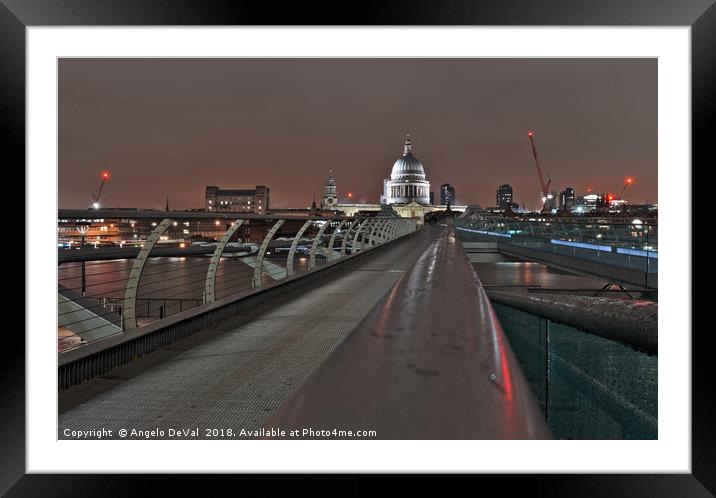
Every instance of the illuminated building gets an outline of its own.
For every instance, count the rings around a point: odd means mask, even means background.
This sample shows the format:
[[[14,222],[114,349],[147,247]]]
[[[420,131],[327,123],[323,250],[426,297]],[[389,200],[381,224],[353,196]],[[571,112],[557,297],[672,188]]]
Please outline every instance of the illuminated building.
[[[450,204],[451,206],[455,204],[455,189],[449,184],[443,184],[440,188],[440,204],[445,205]]]
[[[256,189],[221,189],[216,186],[207,186],[205,196],[205,210],[213,212],[227,212],[264,214],[269,208],[269,197],[270,189],[265,186],[261,185],[254,188]]]
[[[508,184],[504,184],[499,186],[496,192],[496,204],[497,208],[503,210],[513,203],[513,188]]]
[[[567,187],[561,192],[559,202],[560,207],[566,210],[570,210],[574,207],[575,203],[575,190],[572,186]]]
[[[412,144],[409,136],[405,139],[403,155],[395,161],[391,173],[391,179],[384,181],[384,189],[383,198],[386,204],[407,204],[415,202],[419,204],[430,205],[430,200],[429,196],[430,188],[430,183],[426,179],[426,175],[422,164],[412,153]]]
[[[430,190],[430,183],[427,179],[423,165],[412,153],[412,145],[410,137],[406,137],[404,144],[403,155],[394,162],[391,172],[390,179],[384,179],[382,183],[382,194],[379,199],[379,203],[373,204],[338,202],[330,208],[341,211],[346,216],[362,215],[371,212],[379,212],[383,207],[388,206],[401,217],[418,219],[421,224],[426,214],[433,211],[442,211],[446,209],[446,204],[434,205],[432,200],[434,194]],[[329,208],[328,202],[331,193],[335,193],[335,180],[331,171],[325,186],[325,193],[323,202],[324,208]],[[451,210],[456,211],[463,211],[466,206],[455,206],[451,204]],[[350,191],[347,195],[347,199],[352,199]]]

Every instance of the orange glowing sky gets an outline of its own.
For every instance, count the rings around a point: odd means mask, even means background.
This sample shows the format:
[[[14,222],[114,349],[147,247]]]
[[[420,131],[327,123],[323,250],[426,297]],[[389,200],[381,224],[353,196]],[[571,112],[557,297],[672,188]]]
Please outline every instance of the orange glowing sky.
[[[516,203],[538,206],[539,185],[526,132],[533,131],[541,162],[557,192],[569,184],[581,195],[590,186],[594,192],[618,192],[627,176],[635,179],[623,196],[633,202],[657,202],[657,67],[656,60],[375,59],[63,59],[59,63],[59,206],[65,208],[86,207],[104,169],[112,172],[101,198],[104,206],[163,208],[168,195],[172,209],[201,208],[206,184],[230,188],[252,188],[259,183],[271,187],[271,207],[307,207],[314,196],[319,200],[329,168],[333,170],[340,198],[352,192],[354,202],[377,202],[384,179],[401,153],[405,133],[411,133],[415,154],[422,162],[437,199],[442,182],[454,185],[458,202],[494,206],[497,185],[512,184]]]

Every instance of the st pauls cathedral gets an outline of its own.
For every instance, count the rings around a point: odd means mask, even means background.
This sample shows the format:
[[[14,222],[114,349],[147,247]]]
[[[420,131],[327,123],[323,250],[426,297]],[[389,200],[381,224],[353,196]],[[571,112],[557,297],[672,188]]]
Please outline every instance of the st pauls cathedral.
[[[382,206],[391,208],[400,216],[422,220],[427,212],[446,210],[446,205],[432,204],[431,199],[430,183],[427,179],[424,167],[420,160],[413,155],[411,138],[407,136],[404,143],[402,156],[394,162],[389,179],[383,179],[383,190],[379,204],[361,204],[343,203],[338,201],[337,186],[336,181],[331,170],[325,185],[322,207],[325,209],[341,211],[347,216],[352,216],[361,211],[380,211]],[[464,211],[465,206],[450,206],[453,211]]]

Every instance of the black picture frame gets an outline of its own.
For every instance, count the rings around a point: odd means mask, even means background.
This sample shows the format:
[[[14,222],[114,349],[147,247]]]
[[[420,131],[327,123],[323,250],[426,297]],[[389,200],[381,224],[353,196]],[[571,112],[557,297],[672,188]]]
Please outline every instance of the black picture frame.
[[[184,0],[160,1],[135,0],[0,0],[0,113],[5,171],[25,169],[25,29],[30,26],[205,25],[440,25],[691,26],[692,49],[692,175],[697,172],[696,164],[707,164],[711,142],[707,129],[715,111],[716,52],[716,6],[712,0],[517,0],[508,2],[496,0],[410,1],[363,1],[359,3],[295,2],[280,6],[271,2]],[[526,475],[517,477],[483,476],[489,480],[499,479],[502,492],[526,485],[528,490],[562,496],[713,496],[716,492],[716,410],[712,354],[706,343],[710,326],[706,326],[692,335],[692,474],[652,474]],[[71,475],[25,474],[25,337],[6,328],[0,385],[2,404],[0,410],[0,492],[12,496],[122,496],[148,490],[161,477],[120,475]],[[185,486],[188,476],[176,476],[169,482],[174,486]],[[698,311],[701,298],[693,291]]]

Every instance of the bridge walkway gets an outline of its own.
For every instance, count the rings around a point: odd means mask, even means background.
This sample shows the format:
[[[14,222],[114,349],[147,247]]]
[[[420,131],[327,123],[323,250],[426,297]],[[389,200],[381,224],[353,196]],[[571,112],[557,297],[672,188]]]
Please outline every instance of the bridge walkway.
[[[333,276],[319,287],[311,287],[237,327],[229,321],[217,325],[222,333],[172,356],[158,364],[137,373],[78,405],[60,412],[57,437],[65,440],[64,430],[111,429],[113,439],[119,429],[159,430],[203,428],[257,429],[334,350],[412,266],[422,253],[442,232],[442,228],[427,226],[421,232],[375,254],[348,271]]]

